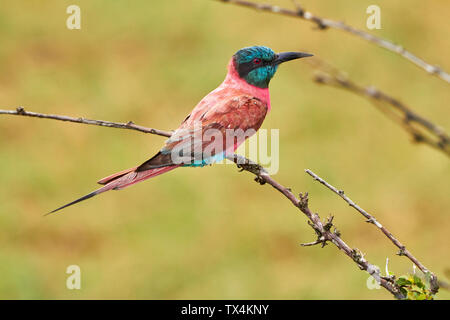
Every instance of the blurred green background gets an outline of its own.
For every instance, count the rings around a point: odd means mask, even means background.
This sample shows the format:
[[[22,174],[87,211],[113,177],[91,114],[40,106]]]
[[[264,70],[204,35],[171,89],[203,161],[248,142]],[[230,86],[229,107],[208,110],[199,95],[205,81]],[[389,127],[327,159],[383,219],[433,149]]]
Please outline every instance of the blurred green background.
[[[119,192],[110,192],[44,219],[43,214],[96,188],[97,179],[147,160],[162,145],[164,138],[135,132],[20,117],[0,116],[0,299],[120,299],[391,299],[386,290],[369,290],[366,285],[367,274],[358,270],[355,264],[333,246],[304,248],[299,245],[316,239],[304,216],[271,187],[257,185],[249,173],[238,173],[236,167],[219,165],[200,169],[180,169]],[[251,45],[266,45],[277,51],[307,51],[348,72],[352,79],[362,84],[372,84],[406,103],[419,113],[450,131],[449,86],[398,56],[337,30],[318,31],[308,22],[205,0],[149,1],[3,1],[0,10],[0,109],[12,109],[22,105],[31,111],[124,122],[131,120],[139,124],[164,129],[175,129],[198,101],[224,79],[227,61],[237,49]],[[342,90],[315,85],[309,65],[303,60],[281,66],[271,85],[272,109],[262,128],[280,128],[280,169],[275,179],[297,192],[310,192],[310,207],[324,217],[332,213],[346,243],[366,253],[366,258],[383,269],[388,256],[390,270],[399,276],[413,270],[408,259],[396,256],[397,249],[380,233],[340,199],[312,180],[302,171],[308,167],[350,195],[409,247],[410,251],[445,281],[450,267],[449,251],[450,165],[448,157],[428,147],[411,143],[408,135],[364,99]],[[428,61],[449,71],[449,1],[380,1],[382,29],[371,32],[399,43]],[[300,1],[309,11],[365,29],[367,8],[373,1],[304,1]],[[73,264],[81,266],[82,290],[66,289],[66,267]],[[81,6],[81,30],[66,29],[66,8],[73,3]],[[291,1],[270,1],[293,9]],[[449,299],[449,292],[441,291],[437,298]]]

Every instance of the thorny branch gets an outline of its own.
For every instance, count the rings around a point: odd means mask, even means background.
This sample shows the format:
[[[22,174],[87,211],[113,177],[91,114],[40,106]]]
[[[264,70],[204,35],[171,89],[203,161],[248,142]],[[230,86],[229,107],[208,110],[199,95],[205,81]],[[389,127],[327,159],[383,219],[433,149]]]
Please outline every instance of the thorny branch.
[[[330,28],[341,30],[364,39],[401,56],[424,70],[429,74],[436,75],[443,80],[450,83],[450,75],[441,68],[439,66],[431,65],[421,58],[406,50],[403,46],[396,44],[389,40],[378,37],[364,31],[355,28],[342,22],[324,18],[317,16],[306,10],[296,2],[296,10],[292,10],[273,5],[258,3],[242,0],[215,0],[221,2],[228,3],[267,12],[306,20],[316,24],[319,30],[324,30]]]
[[[365,271],[375,278],[378,283],[392,294],[398,299],[405,298],[395,281],[393,276],[382,276],[379,268],[371,264],[364,258],[364,254],[357,249],[353,249],[342,240],[340,232],[336,228],[333,223],[333,217],[331,216],[322,222],[319,215],[311,211],[308,204],[308,193],[300,193],[298,197],[294,195],[291,189],[284,186],[273,179],[262,166],[242,156],[236,154],[227,158],[232,161],[242,170],[248,171],[256,176],[255,181],[262,185],[268,184],[281,193],[297,208],[308,218],[308,223],[314,230],[318,237],[316,241],[309,243],[303,244],[303,246],[310,246],[320,244],[324,247],[328,242],[332,243],[340,250],[355,262],[360,269]],[[130,122],[126,124],[106,121],[45,114],[25,111],[24,107],[20,107],[15,110],[0,110],[0,114],[26,116],[72,122],[83,124],[95,125],[115,128],[126,129],[168,137],[172,134],[168,131],[159,130],[135,125]],[[414,258],[417,262],[417,265],[422,271],[427,269]],[[403,254],[409,253],[404,246],[400,244]],[[377,221],[372,217],[372,221]]]
[[[322,222],[318,214],[312,212],[308,205],[308,193],[300,194],[296,197],[290,188],[285,187],[273,179],[261,166],[250,160],[242,156],[236,154],[227,158],[236,163],[238,167],[243,170],[248,171],[256,175],[255,181],[262,185],[267,183],[284,195],[296,207],[309,218],[308,223],[314,230],[318,237],[316,241],[309,243],[301,244],[304,246],[310,246],[320,244],[324,247],[328,242],[332,242],[335,246],[354,261],[360,269],[365,271],[375,278],[377,282],[392,294],[398,299],[403,299],[404,297],[395,283],[393,277],[382,277],[379,268],[373,265],[366,260],[361,252],[357,249],[353,249],[346,244],[340,237],[340,232],[333,226],[333,216],[329,217],[326,221]],[[333,232],[331,229],[334,227]]]
[[[418,114],[400,101],[372,86],[365,87],[357,84],[352,81],[342,72],[322,61],[317,60],[309,63],[317,70],[314,79],[317,83],[324,84],[339,88],[344,89],[362,96],[369,98],[371,102],[385,114],[404,128],[412,137],[414,142],[426,144],[450,156],[450,136],[441,128]]]
[[[352,207],[360,213],[367,219],[366,222],[374,224],[378,229],[382,231],[389,240],[396,246],[400,249],[397,254],[400,256],[406,256],[426,275],[428,274],[430,277],[430,289],[433,294],[437,293],[439,286],[435,274],[431,272],[416,258],[411,254],[401,242],[394,237],[392,233],[387,230],[385,226],[381,225],[375,218],[374,216],[370,214],[360,207],[353,201],[349,197],[345,195],[344,191],[336,188],[310,170],[306,168],[305,172],[311,176],[316,181],[317,181],[326,187],[339,196]]]

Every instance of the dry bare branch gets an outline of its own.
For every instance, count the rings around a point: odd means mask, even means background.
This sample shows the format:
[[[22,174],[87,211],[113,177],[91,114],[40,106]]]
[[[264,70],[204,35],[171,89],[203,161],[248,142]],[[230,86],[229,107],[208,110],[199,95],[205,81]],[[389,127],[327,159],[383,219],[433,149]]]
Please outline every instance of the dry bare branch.
[[[131,121],[127,123],[119,123],[101,120],[95,120],[83,118],[76,118],[67,116],[48,114],[38,113],[26,111],[23,107],[19,107],[14,110],[0,110],[0,114],[22,116],[33,117],[47,119],[57,120],[76,123],[82,124],[93,125],[115,128],[132,130],[168,137],[170,137],[172,133],[168,131],[166,131],[150,128],[143,127],[135,124]]]
[[[364,31],[355,28],[342,22],[324,18],[315,15],[310,12],[303,9],[300,4],[296,3],[296,10],[292,10],[273,5],[258,3],[242,0],[215,0],[221,2],[233,4],[258,10],[306,20],[316,24],[319,30],[324,30],[330,28],[341,30],[364,39],[401,56],[424,70],[428,73],[436,76],[450,84],[450,75],[438,66],[430,64],[423,59],[406,50],[403,46],[396,44],[389,40],[378,37]]]
[[[383,277],[378,267],[374,266],[365,259],[363,254],[357,249],[353,249],[346,244],[340,237],[340,232],[333,226],[333,217],[328,218],[325,222],[322,222],[318,214],[313,213],[309,208],[308,203],[308,193],[300,193],[298,199],[294,194],[291,189],[284,186],[276,181],[259,165],[239,155],[235,155],[227,158],[236,163],[239,168],[252,173],[256,175],[255,181],[263,185],[267,183],[284,195],[285,197],[309,219],[308,223],[314,230],[319,238],[316,241],[301,245],[306,246],[310,246],[318,244],[325,246],[327,242],[331,242],[340,250],[355,262],[360,269],[365,271],[375,278],[378,283],[392,294],[398,299],[405,298],[394,281],[393,277]],[[334,227],[334,231],[330,230]]]
[[[323,61],[317,59],[310,63],[317,71],[313,79],[319,84],[323,84],[346,90],[367,98],[381,111],[405,129],[411,136],[414,142],[426,144],[450,156],[450,137],[442,128],[413,111],[412,109],[397,99],[379,90],[373,86],[369,86],[365,87],[357,84],[349,79],[347,75]]]
[[[311,176],[316,181],[317,181],[339,196],[352,207],[360,213],[367,219],[366,222],[371,223],[381,230],[386,237],[396,246],[400,249],[397,254],[400,256],[406,256],[410,260],[426,275],[430,275],[430,289],[434,294],[438,291],[439,287],[438,283],[437,278],[434,273],[430,271],[416,258],[411,254],[401,242],[394,237],[392,233],[387,230],[387,228],[378,222],[373,215],[370,214],[359,206],[347,196],[345,195],[344,191],[336,188],[310,170],[306,168],[305,172]]]

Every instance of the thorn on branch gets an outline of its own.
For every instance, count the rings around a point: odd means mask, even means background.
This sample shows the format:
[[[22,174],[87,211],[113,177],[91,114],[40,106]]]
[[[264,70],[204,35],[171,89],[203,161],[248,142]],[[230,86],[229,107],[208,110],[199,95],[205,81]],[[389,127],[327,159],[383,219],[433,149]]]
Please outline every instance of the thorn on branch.
[[[413,141],[413,142],[418,143],[423,142],[425,140],[423,135],[419,133],[415,132],[412,133]]]
[[[322,20],[315,17],[311,19],[316,23],[319,30],[325,30],[329,28],[328,26],[324,24]]]
[[[404,247],[401,247],[397,254],[399,256],[405,256],[406,254],[406,247],[402,246]]]
[[[392,284],[395,284],[396,276],[394,275],[388,275],[384,276],[381,276],[381,278],[387,281]]]
[[[301,193],[299,195],[299,208],[304,210],[305,209],[308,207],[308,200],[309,202],[308,196],[308,192],[303,193],[305,194]]]
[[[431,65],[426,67],[426,71],[431,74],[440,74],[438,73],[442,72],[442,70],[439,66],[435,65]]]
[[[323,236],[321,230],[318,229],[316,225],[312,222],[308,220],[307,222],[309,226],[310,225],[316,233],[316,234],[318,237],[319,238]]]
[[[334,229],[333,233],[338,237],[342,236],[341,235],[341,233],[335,226]]]
[[[302,246],[310,246],[318,244],[322,244],[322,248],[328,244],[327,242],[332,240],[328,236],[327,232],[331,229],[333,217],[332,216],[327,219],[327,223],[323,228],[320,224],[320,217],[316,214],[314,214],[309,218],[314,221],[318,221],[319,225],[317,225],[313,222],[309,220],[307,221],[308,225],[312,227],[318,237],[316,241],[310,243],[302,244]]]
[[[351,254],[352,258],[358,265],[363,271],[364,268],[362,267],[362,263],[366,260],[364,260],[364,254],[358,249],[356,248],[352,250]]]
[[[333,222],[334,216],[330,215],[327,219],[325,224],[324,225],[324,230],[326,231],[330,231],[333,225],[332,220]]]
[[[366,88],[366,90],[367,94],[373,98],[378,99],[380,99],[382,96],[380,92],[381,91],[378,91],[376,87],[372,86],[370,86]]]
[[[408,113],[405,113],[404,118],[404,123],[408,124],[410,122],[415,120],[416,119],[410,112],[406,112]]]
[[[305,13],[305,11],[299,3],[295,0],[293,0],[293,2],[295,6],[297,11],[296,11],[298,16],[300,17],[304,17]]]
[[[320,236],[316,241],[307,243],[303,243],[300,245],[305,247],[308,246],[312,246],[320,244],[322,245],[321,247],[323,248],[326,244],[327,246],[327,240],[324,238],[326,237]]]
[[[259,175],[255,177],[254,181],[260,184],[261,185],[263,185],[267,182]]]

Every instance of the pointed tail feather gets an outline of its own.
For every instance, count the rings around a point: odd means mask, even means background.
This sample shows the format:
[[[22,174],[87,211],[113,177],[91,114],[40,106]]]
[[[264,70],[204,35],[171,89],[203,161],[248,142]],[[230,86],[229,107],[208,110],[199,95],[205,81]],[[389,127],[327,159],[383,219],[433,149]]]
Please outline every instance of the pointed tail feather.
[[[52,211],[45,214],[44,216],[46,216],[48,215],[56,212],[70,206],[82,201],[86,200],[92,197],[93,197],[98,194],[97,190],[95,191],[90,193],[78,199],[60,207]]]
[[[109,181],[104,186],[80,198],[62,206],[46,214],[44,216],[51,214],[75,204],[83,201],[110,190],[119,190],[137,183],[144,180],[151,178],[172,170],[180,166],[179,164],[172,166],[157,168],[139,172],[129,169],[110,176],[99,181],[99,183],[105,181]]]
[[[113,187],[108,188],[109,186],[107,185],[94,191],[80,198],[75,200],[56,209],[44,215],[45,216],[56,212],[70,206],[88,199],[94,197],[94,196],[107,191],[111,190]]]

